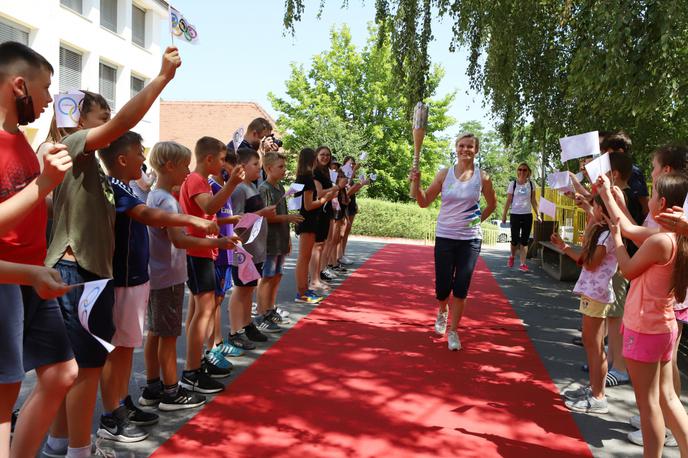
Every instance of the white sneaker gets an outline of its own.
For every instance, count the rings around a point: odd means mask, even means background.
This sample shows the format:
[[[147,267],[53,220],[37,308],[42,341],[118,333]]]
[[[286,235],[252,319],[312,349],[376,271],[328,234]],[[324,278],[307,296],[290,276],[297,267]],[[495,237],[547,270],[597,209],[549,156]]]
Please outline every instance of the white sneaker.
[[[565,401],[565,406],[569,409],[575,412],[583,413],[604,414],[608,413],[608,405],[606,397],[599,399],[595,398],[590,392],[587,396],[571,401],[569,400]]]
[[[630,425],[638,430],[641,429],[641,423],[640,416],[638,415],[633,415],[629,420]]]
[[[563,394],[564,398],[569,401],[575,401],[581,398],[586,397],[591,394],[591,390],[590,386],[581,386],[576,389],[572,389],[564,391]]]
[[[289,318],[290,314],[287,310],[278,306],[277,308],[276,306],[276,312],[284,319]]]
[[[638,429],[637,431],[634,431],[628,434],[629,441],[639,446],[643,446],[642,430]],[[666,433],[664,445],[667,447],[677,447],[678,445],[672,433],[667,429],[667,433]]]
[[[457,332],[455,331],[450,331],[448,334],[448,349],[451,351],[456,351],[461,349],[461,345],[459,337]]]
[[[251,316],[253,317],[257,317],[258,315],[258,304],[254,302],[252,303],[251,312]]]
[[[349,257],[343,256],[344,257],[340,258],[339,262],[344,265],[349,265],[353,264],[353,261],[348,258]]]
[[[444,313],[438,312],[437,318],[434,327],[435,327],[435,331],[438,335],[442,335],[443,336],[446,332],[448,316],[447,312]]]
[[[333,270],[329,267],[327,267],[324,271],[325,274],[335,279],[339,277],[338,273]]]

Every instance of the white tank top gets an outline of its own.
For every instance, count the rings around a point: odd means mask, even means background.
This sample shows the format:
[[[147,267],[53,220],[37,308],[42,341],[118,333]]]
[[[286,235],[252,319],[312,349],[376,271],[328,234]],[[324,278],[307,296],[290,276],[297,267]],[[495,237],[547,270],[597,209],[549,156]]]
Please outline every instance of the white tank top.
[[[456,240],[463,240],[482,239],[482,232],[480,224],[480,198],[482,182],[480,169],[474,165],[473,175],[470,179],[464,182],[458,180],[454,172],[455,166],[449,169],[443,182],[441,194],[441,205],[436,227],[436,236]]]

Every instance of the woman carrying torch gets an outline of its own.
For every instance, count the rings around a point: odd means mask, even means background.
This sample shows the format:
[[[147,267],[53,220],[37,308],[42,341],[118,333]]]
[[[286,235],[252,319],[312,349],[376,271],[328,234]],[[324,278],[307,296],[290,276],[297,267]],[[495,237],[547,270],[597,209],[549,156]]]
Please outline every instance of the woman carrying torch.
[[[457,330],[464,310],[471,278],[480,252],[482,240],[481,222],[487,219],[496,208],[496,196],[490,177],[475,165],[474,161],[479,149],[479,139],[472,134],[463,134],[456,141],[457,164],[452,167],[440,170],[426,190],[421,189],[418,162],[414,159],[414,167],[410,174],[412,195],[421,208],[428,207],[441,193],[441,205],[436,227],[436,237],[434,254],[435,262],[435,280],[436,298],[438,302],[438,315],[435,324],[435,333],[442,335],[446,332],[448,317],[448,307],[451,312],[451,321],[447,338],[449,351],[459,350],[461,345]],[[424,124],[414,124],[414,146],[418,155],[422,141],[419,129],[424,134]],[[487,203],[487,207],[480,211],[480,198],[481,192]]]

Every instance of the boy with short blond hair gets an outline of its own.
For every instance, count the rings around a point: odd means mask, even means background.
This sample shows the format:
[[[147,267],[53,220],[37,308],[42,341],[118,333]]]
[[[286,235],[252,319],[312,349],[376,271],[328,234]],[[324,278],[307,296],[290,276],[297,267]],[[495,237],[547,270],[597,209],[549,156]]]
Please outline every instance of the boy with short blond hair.
[[[284,196],[286,191],[280,182],[286,175],[286,160],[284,155],[276,152],[267,152],[263,157],[263,168],[266,173],[266,180],[260,185],[258,189],[265,205],[276,205],[276,215],[267,217],[268,227],[266,245],[266,257],[263,266],[262,277],[259,281],[257,295],[259,316],[255,319],[258,330],[265,332],[281,332],[280,324],[286,324],[286,320],[275,309],[277,293],[282,276],[285,259],[291,250],[291,245],[289,224],[303,221],[303,217],[298,214],[289,214]]]
[[[187,390],[208,394],[216,393],[224,389],[224,385],[212,379],[230,376],[231,367],[224,369],[216,366],[203,358],[203,345],[206,338],[210,321],[216,310],[215,294],[216,284],[213,249],[209,247],[187,249],[188,286],[193,296],[194,306],[187,331],[187,354],[185,366],[180,383]],[[211,221],[216,221],[216,214],[226,202],[242,178],[242,167],[236,167],[229,179],[218,193],[213,196],[208,180],[209,175],[220,175],[227,147],[215,137],[203,137],[197,141],[194,153],[196,161],[196,168],[186,179],[181,187],[180,198],[181,207],[184,212]],[[190,229],[189,235],[195,237],[205,237],[202,233]]]

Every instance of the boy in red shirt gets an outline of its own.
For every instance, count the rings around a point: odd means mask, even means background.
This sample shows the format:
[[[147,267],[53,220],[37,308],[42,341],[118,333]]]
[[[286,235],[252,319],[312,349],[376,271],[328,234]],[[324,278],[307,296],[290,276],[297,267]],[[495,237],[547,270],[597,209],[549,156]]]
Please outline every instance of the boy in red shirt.
[[[187,355],[185,367],[180,383],[185,389],[202,393],[215,393],[225,388],[222,384],[208,377],[201,377],[201,372],[203,343],[207,334],[208,326],[216,308],[215,295],[216,284],[213,252],[212,248],[188,248],[187,254],[188,286],[196,302],[187,332]],[[185,213],[210,220],[216,220],[215,215],[225,204],[237,185],[243,178],[243,168],[239,166],[235,167],[230,178],[218,193],[214,195],[208,182],[208,175],[219,175],[222,169],[227,148],[220,140],[210,137],[202,137],[196,144],[194,153],[197,165],[195,169],[182,184],[180,194],[180,206]],[[211,364],[206,361],[207,372],[216,377],[229,375],[229,370],[222,370],[218,367],[207,367]],[[188,227],[189,236],[205,237],[205,234]]]

